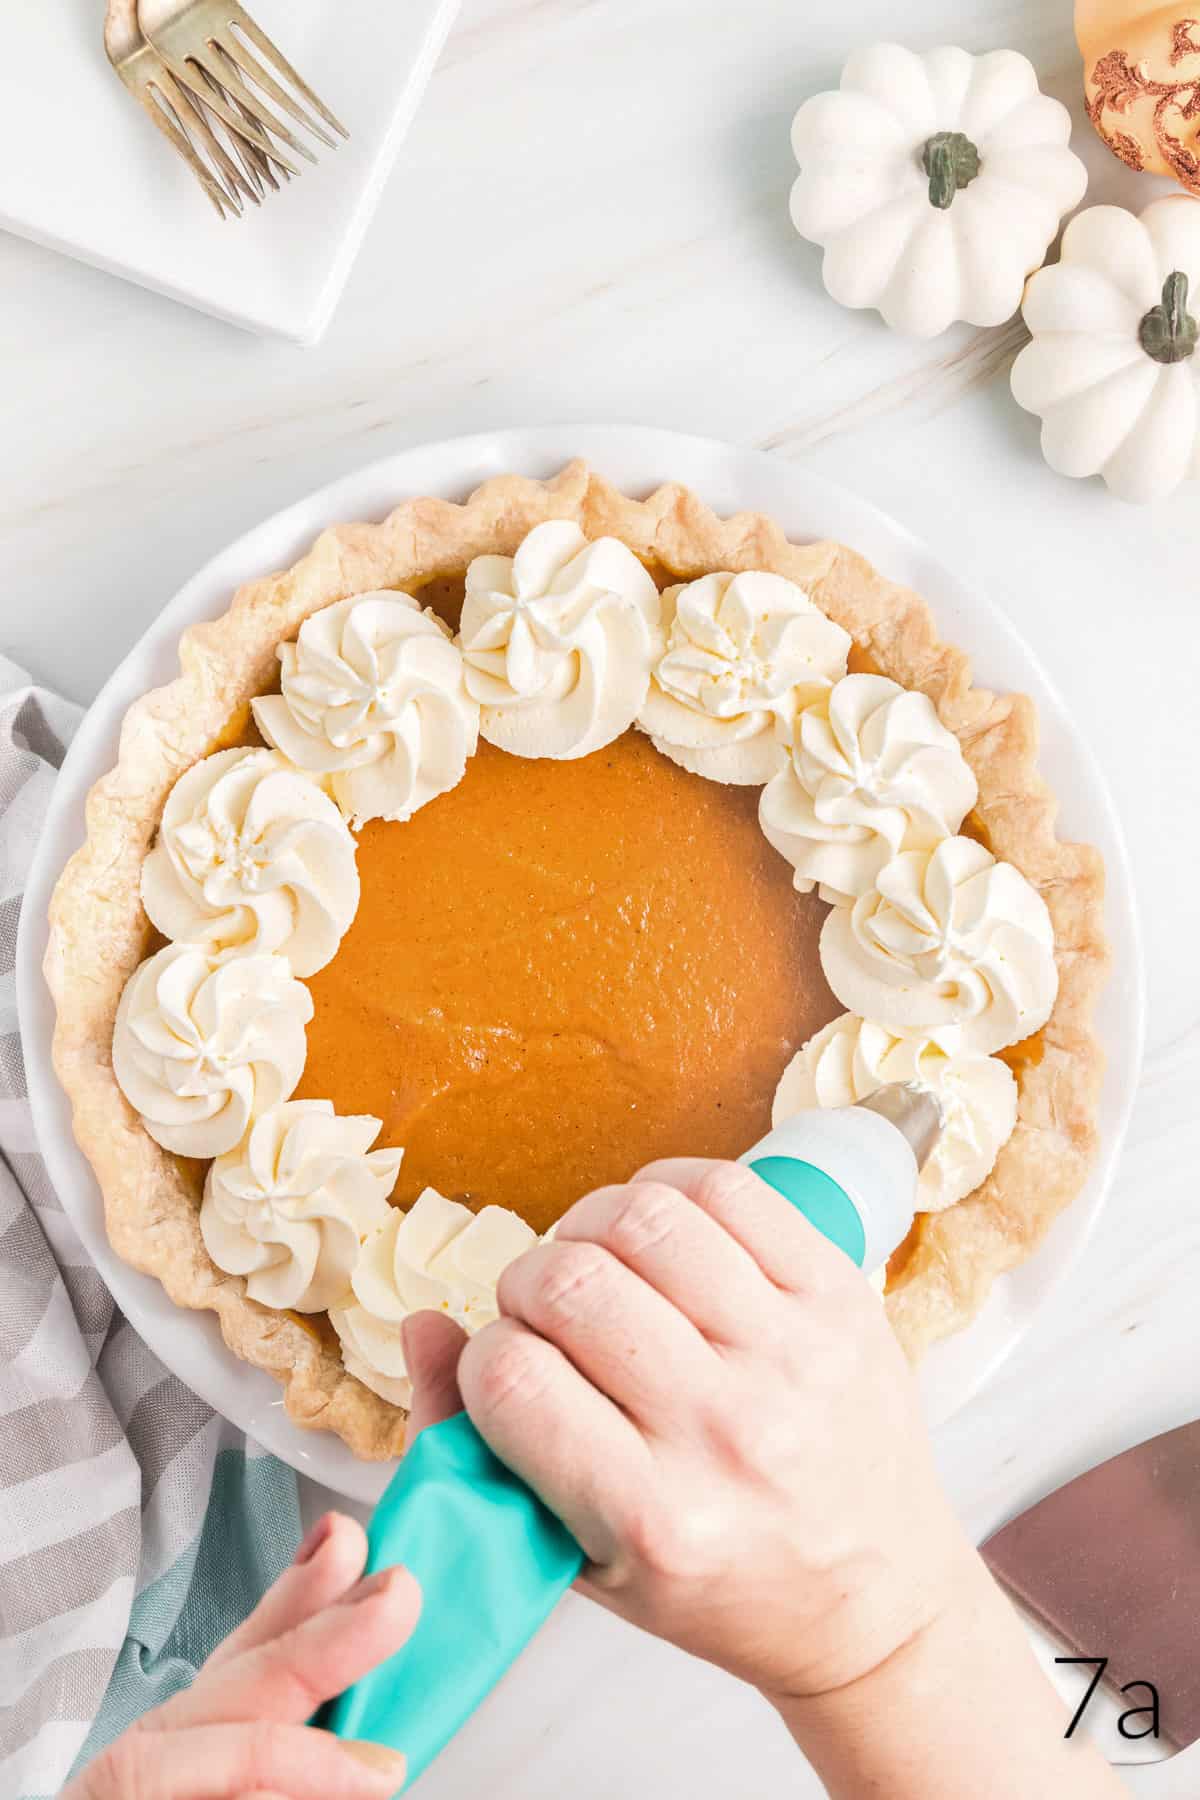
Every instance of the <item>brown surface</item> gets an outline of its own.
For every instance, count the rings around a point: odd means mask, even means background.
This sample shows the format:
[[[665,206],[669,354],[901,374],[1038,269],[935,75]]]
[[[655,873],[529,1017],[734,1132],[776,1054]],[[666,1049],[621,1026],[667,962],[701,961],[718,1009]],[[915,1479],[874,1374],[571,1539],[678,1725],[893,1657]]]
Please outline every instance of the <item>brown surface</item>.
[[[584,1192],[628,1177],[654,1157],[684,1153],[734,1158],[769,1130],[772,1095],[787,1062],[803,1041],[840,1012],[820,970],[817,942],[826,906],[793,890],[790,868],[763,839],[757,824],[758,790],[720,786],[679,769],[635,731],[607,749],[576,762],[527,761],[482,744],[463,781],[402,826],[373,823],[359,837],[360,908],[335,960],[309,983],[315,1006],[300,1097],[330,1098],[339,1112],[369,1112],[385,1121],[381,1141],[405,1146],[395,1202],[408,1206],[428,1184],[453,1197],[512,1208],[543,1232]]]
[[[1123,1711],[1140,1712],[1151,1698],[1145,1684],[1152,1682],[1160,1694],[1160,1738],[1169,1751],[1187,1748],[1200,1738],[1200,1660],[1195,1652],[1200,1611],[1200,1422],[1191,1422],[1137,1446],[1074,1479],[1006,1525],[981,1548],[984,1558],[1003,1585],[1035,1615],[1066,1654],[1088,1659],[1107,1656],[1106,1684],[1121,1701]],[[1135,1739],[1149,1724],[1147,1713],[1128,1722]]]
[[[484,483],[462,506],[431,497],[406,500],[380,523],[340,525],[325,532],[294,567],[242,587],[223,617],[192,626],[181,640],[179,678],[140,700],[126,716],[118,762],[88,796],[86,842],[67,865],[51,903],[46,975],[57,1006],[54,1065],[72,1104],[75,1136],[99,1178],[110,1240],[124,1260],[159,1279],[174,1302],[215,1312],[230,1348],[280,1380],[289,1416],[307,1427],[336,1430],[359,1455],[380,1458],[401,1452],[406,1416],[347,1375],[336,1352],[287,1318],[247,1299],[244,1280],[215,1269],[200,1238],[193,1174],[152,1141],[119,1091],[110,1065],[113,1024],[122,988],[149,946],[139,895],[141,868],[173,781],[208,750],[249,699],[278,683],[277,645],[319,608],[368,589],[460,583],[470,559],[486,551],[511,555],[529,529],[549,518],[574,519],[589,537],[616,534],[658,575],[686,581],[713,570],[766,570],[791,578],[854,639],[857,662],[930,697],[943,724],[956,734],[980,785],[977,819],[995,853],[1020,868],[1046,900],[1054,927],[1059,990],[1039,1061],[1019,1068],[1019,1121],[986,1183],[960,1204],[928,1219],[888,1295],[888,1316],[910,1355],[968,1322],[985,1300],[994,1278],[1026,1257],[1081,1188],[1094,1153],[1103,1056],[1092,1029],[1093,1004],[1107,973],[1102,862],[1094,848],[1057,839],[1055,801],[1037,771],[1037,719],[1030,700],[973,686],[967,655],[939,640],[931,612],[917,595],[888,581],[852,550],[832,543],[792,544],[772,520],[752,513],[720,518],[682,486],[666,485],[642,500],[623,495],[580,461],[546,483],[511,474]]]

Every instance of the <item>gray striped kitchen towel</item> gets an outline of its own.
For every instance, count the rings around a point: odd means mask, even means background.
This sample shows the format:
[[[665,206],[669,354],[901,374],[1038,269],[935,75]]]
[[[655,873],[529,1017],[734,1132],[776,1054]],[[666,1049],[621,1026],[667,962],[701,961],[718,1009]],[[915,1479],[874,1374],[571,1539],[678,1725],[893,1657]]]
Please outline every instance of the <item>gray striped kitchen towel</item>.
[[[14,971],[17,923],[25,875],[53,782],[78,716],[75,708],[34,686],[0,654],[0,1285],[0,1794],[7,1800],[49,1800],[72,1772],[142,1712],[186,1684],[212,1648],[242,1619],[288,1560],[300,1534],[295,1476],[219,1418],[161,1367],[119,1312],[80,1244],[48,1180],[33,1136],[17,1022]]]

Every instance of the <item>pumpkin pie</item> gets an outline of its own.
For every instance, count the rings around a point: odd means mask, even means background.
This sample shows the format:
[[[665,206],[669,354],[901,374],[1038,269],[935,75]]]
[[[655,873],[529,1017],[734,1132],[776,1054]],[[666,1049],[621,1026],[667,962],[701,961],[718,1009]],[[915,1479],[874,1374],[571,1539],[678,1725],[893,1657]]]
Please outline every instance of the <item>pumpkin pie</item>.
[[[1094,1149],[1101,1060],[1090,1017],[1106,965],[1099,856],[1054,834],[1055,802],[1036,771],[1037,726],[1030,701],[974,687],[965,654],[940,642],[926,605],[839,544],[795,545],[766,517],[719,518],[680,486],[632,500],[577,462],[546,483],[504,475],[457,505],[430,497],[404,502],[382,523],[335,526],[293,568],[243,587],[224,616],[184,634],[179,678],[130,709],[117,765],[90,794],[86,838],[55,890],[46,970],[58,1009],[54,1062],[103,1193],[112,1245],[183,1306],[213,1311],[232,1350],[277,1377],[294,1420],[335,1431],[364,1458],[398,1454],[410,1395],[399,1326],[413,1309],[441,1306],[473,1330],[495,1317],[498,1274],[585,1192],[669,1153],[735,1156],[793,1109],[850,1103],[888,1080],[916,1081],[939,1094],[946,1128],[922,1179],[922,1213],[886,1276],[887,1313],[911,1355],[970,1320],[997,1274],[1027,1255],[1082,1184]]]

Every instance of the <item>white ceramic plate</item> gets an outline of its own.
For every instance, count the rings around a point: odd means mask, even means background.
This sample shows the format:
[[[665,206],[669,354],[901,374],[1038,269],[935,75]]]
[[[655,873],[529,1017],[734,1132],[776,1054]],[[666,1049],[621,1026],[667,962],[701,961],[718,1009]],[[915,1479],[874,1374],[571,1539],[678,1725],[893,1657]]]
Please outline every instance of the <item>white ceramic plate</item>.
[[[176,643],[186,624],[222,613],[238,584],[295,561],[327,523],[381,516],[404,497],[428,493],[459,499],[487,476],[512,469],[544,478],[579,454],[628,491],[644,493],[665,480],[682,480],[722,514],[749,507],[771,514],[794,539],[829,537],[855,545],[887,574],[928,597],[945,638],[970,650],[981,683],[1030,693],[1038,703],[1043,733],[1042,768],[1062,800],[1061,831],[1099,846],[1109,869],[1107,920],[1116,971],[1102,999],[1097,1023],[1108,1053],[1101,1151],[1086,1190],[1055,1226],[1037,1256],[997,1283],[987,1308],[968,1330],[934,1349],[921,1368],[930,1422],[940,1423],[961,1407],[1011,1350],[1081,1248],[1101,1207],[1122,1141],[1140,1069],[1144,1031],[1144,999],[1138,929],[1123,840],[1099,768],[1072,728],[1054,688],[1026,645],[986,597],[963,587],[926,547],[874,508],[778,459],[709,441],[638,428],[568,427],[498,432],[412,449],[348,477],[260,525],[216,558],[179,593],[111,679],[83,722],[58,781],[24,904],[18,960],[18,992],[31,1099],[40,1142],[63,1204],[127,1317],[166,1364],[212,1405],[298,1469],[349,1498],[372,1502],[382,1490],[388,1469],[356,1462],[336,1438],[296,1428],[285,1416],[274,1381],[237,1360],[224,1346],[212,1316],[178,1310],[156,1283],[116,1259],[104,1233],[101,1200],[91,1169],[73,1143],[66,1101],[49,1068],[53,1010],[40,973],[50,892],[66,858],[83,838],[83,799],[94,780],[114,763],[120,720],[136,697],[177,673]]]
[[[252,0],[251,14],[352,134],[335,153],[320,147],[319,163],[240,220],[220,220],[190,172],[110,70],[102,43],[104,0],[38,1],[4,7],[4,55],[0,65],[0,226],[250,329],[311,343],[319,337],[332,314],[406,130],[458,8],[459,0],[410,0],[384,6],[373,0]]]

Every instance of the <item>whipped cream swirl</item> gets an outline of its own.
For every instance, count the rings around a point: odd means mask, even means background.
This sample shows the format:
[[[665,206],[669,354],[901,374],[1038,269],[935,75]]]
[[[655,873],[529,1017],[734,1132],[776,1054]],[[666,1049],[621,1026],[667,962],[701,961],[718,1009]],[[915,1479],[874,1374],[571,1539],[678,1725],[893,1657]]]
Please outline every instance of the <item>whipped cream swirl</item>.
[[[225,1272],[245,1276],[248,1297],[270,1307],[305,1312],[323,1311],[346,1296],[363,1243],[386,1226],[392,1210],[387,1203],[404,1153],[398,1149],[372,1149],[382,1122],[369,1116],[338,1117],[328,1101],[291,1101],[273,1107],[256,1120],[246,1140],[210,1165],[200,1215],[201,1234],[212,1261]]]
[[[459,639],[466,667],[466,689],[481,706],[480,730],[486,740],[516,755],[564,760],[582,757],[610,743],[632,725],[645,699],[653,663],[661,647],[660,600],[653,580],[631,550],[614,537],[588,541],[576,523],[551,520],[531,530],[512,558],[489,554],[475,558],[468,568]]]
[[[167,799],[157,841],[143,866],[142,901],[152,923],[164,936],[175,940],[204,939],[226,951],[274,951],[286,957],[297,975],[312,975],[332,959],[358,908],[359,892],[354,840],[335,804],[317,784],[273,750],[235,749],[205,757],[179,779]]]
[[[117,1011],[112,1049],[113,1072],[126,1098],[141,1116],[147,1133],[168,1151],[207,1160],[234,1148],[254,1118],[291,1095],[303,1072],[306,1050],[305,1030],[313,1011],[310,995],[283,958],[271,954],[223,958],[206,944],[171,944],[140,965],[126,985]]]
[[[341,1341],[345,1368],[381,1397],[404,1408],[411,1404],[412,1390],[403,1350],[400,1325],[414,1312],[426,1309],[442,1310],[472,1333],[497,1317],[496,1286],[504,1268],[538,1241],[535,1232],[514,1213],[496,1206],[486,1206],[477,1214],[427,1187],[407,1214],[394,1211],[382,1230],[366,1244],[352,1276],[352,1297],[330,1309],[330,1318]]]
[[[478,739],[479,707],[466,690],[461,654],[444,623],[407,593],[373,592],[333,604],[310,616],[300,628],[297,643],[280,645],[281,693],[254,700],[253,712],[262,735],[297,766],[326,783],[340,809],[355,828],[374,818],[401,821],[461,780]]]
[[[1018,1086],[1009,1068],[997,1058],[966,1053],[948,1055],[928,1039],[895,1037],[882,1026],[845,1013],[809,1040],[786,1067],[774,1098],[773,1123],[777,1125],[794,1114],[815,1107],[841,1107],[856,1104],[884,1085],[901,1081],[931,1092],[940,1103],[945,1123],[940,1137],[922,1172],[918,1187],[918,1211],[943,1211],[974,1191],[987,1177],[1017,1121]]]
[[[829,985],[844,1006],[900,1035],[927,1035],[948,1052],[967,1051],[988,1055],[1041,1029],[1050,1016],[1058,986],[1052,925],[1045,902],[1022,874],[967,837],[946,838],[932,851],[903,851],[881,870],[876,885],[851,906],[835,907],[826,920],[821,935],[821,959]]]
[[[662,597],[667,642],[638,721],[660,751],[693,772],[724,783],[750,785],[765,783],[782,767],[797,714],[845,674],[850,635],[821,612],[797,585],[771,572],[715,573],[667,590]]]
[[[956,737],[941,724],[929,698],[876,674],[850,674],[801,714],[786,767],[769,782],[760,798],[759,823],[768,841],[793,865],[798,891],[820,890],[821,898],[835,904],[855,900],[871,887],[883,866],[903,850],[927,850],[957,831],[977,798],[977,785]]]

